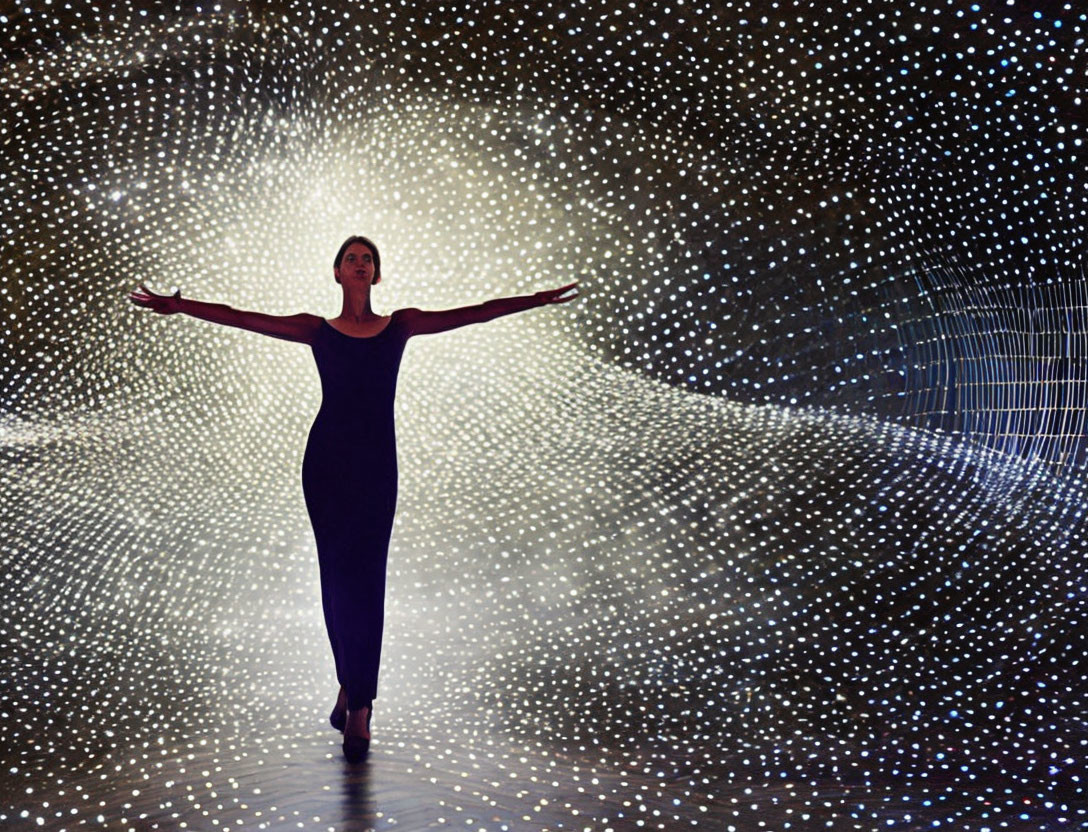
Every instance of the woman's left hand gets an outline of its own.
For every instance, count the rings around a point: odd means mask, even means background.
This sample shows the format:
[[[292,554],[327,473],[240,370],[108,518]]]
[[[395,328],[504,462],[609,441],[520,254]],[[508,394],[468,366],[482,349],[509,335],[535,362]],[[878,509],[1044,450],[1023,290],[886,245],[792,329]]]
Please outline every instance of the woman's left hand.
[[[576,281],[557,289],[539,291],[535,293],[535,297],[544,305],[554,303],[561,303],[576,299],[579,295],[576,289],[580,281]],[[572,292],[569,296],[563,297],[567,292]]]

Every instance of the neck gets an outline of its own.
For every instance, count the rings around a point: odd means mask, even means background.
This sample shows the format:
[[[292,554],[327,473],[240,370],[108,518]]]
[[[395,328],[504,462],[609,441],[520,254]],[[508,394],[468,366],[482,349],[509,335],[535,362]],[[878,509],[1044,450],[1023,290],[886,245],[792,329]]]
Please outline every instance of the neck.
[[[344,289],[340,319],[360,322],[375,317],[371,307],[369,286],[358,290]]]

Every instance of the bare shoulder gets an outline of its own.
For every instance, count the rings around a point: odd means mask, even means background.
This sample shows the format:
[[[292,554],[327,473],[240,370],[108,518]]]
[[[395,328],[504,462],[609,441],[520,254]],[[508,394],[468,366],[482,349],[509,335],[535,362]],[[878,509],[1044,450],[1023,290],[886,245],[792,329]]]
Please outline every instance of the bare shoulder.
[[[321,317],[309,313],[281,316],[242,311],[237,313],[235,325],[262,334],[287,340],[312,344],[323,322]]]
[[[415,307],[404,307],[394,311],[391,316],[391,323],[394,319],[402,326],[413,332],[421,316],[427,314],[422,310]]]
[[[325,323],[325,319],[321,316],[309,313],[299,313],[292,316],[287,316],[286,320],[290,322],[292,335],[299,334],[303,337],[291,338],[291,340],[298,340],[308,344],[312,343],[317,334]]]
[[[319,328],[326,319],[318,315],[310,313],[298,313],[291,316],[286,316],[287,318],[296,322],[301,325],[314,329]]]

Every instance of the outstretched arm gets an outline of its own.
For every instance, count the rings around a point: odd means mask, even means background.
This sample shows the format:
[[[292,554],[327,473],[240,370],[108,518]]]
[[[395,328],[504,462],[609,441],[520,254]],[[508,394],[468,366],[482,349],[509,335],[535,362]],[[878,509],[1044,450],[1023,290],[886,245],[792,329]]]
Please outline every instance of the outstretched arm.
[[[402,313],[413,335],[438,333],[469,324],[480,323],[502,316],[553,303],[563,303],[579,297],[576,290],[577,281],[557,289],[546,290],[530,295],[495,299],[481,304],[440,311],[426,311],[414,308],[403,309]]]
[[[277,316],[261,313],[234,309],[227,305],[196,301],[182,298],[179,290],[172,295],[158,295],[141,284],[138,291],[134,291],[129,295],[132,302],[161,314],[182,313],[212,322],[236,327],[287,340],[311,343],[323,319],[315,315],[304,313],[288,316]]]

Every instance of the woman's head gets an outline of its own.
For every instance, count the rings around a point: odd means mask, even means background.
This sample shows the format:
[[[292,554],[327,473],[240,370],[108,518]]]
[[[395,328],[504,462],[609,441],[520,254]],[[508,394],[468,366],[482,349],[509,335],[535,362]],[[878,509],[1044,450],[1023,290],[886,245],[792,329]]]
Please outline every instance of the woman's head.
[[[342,275],[347,268],[358,269],[362,272],[366,270],[366,261],[370,260],[373,271],[372,285],[380,282],[380,254],[375,244],[366,237],[356,235],[348,238],[341,246],[334,260],[334,277],[338,283],[342,283]]]

